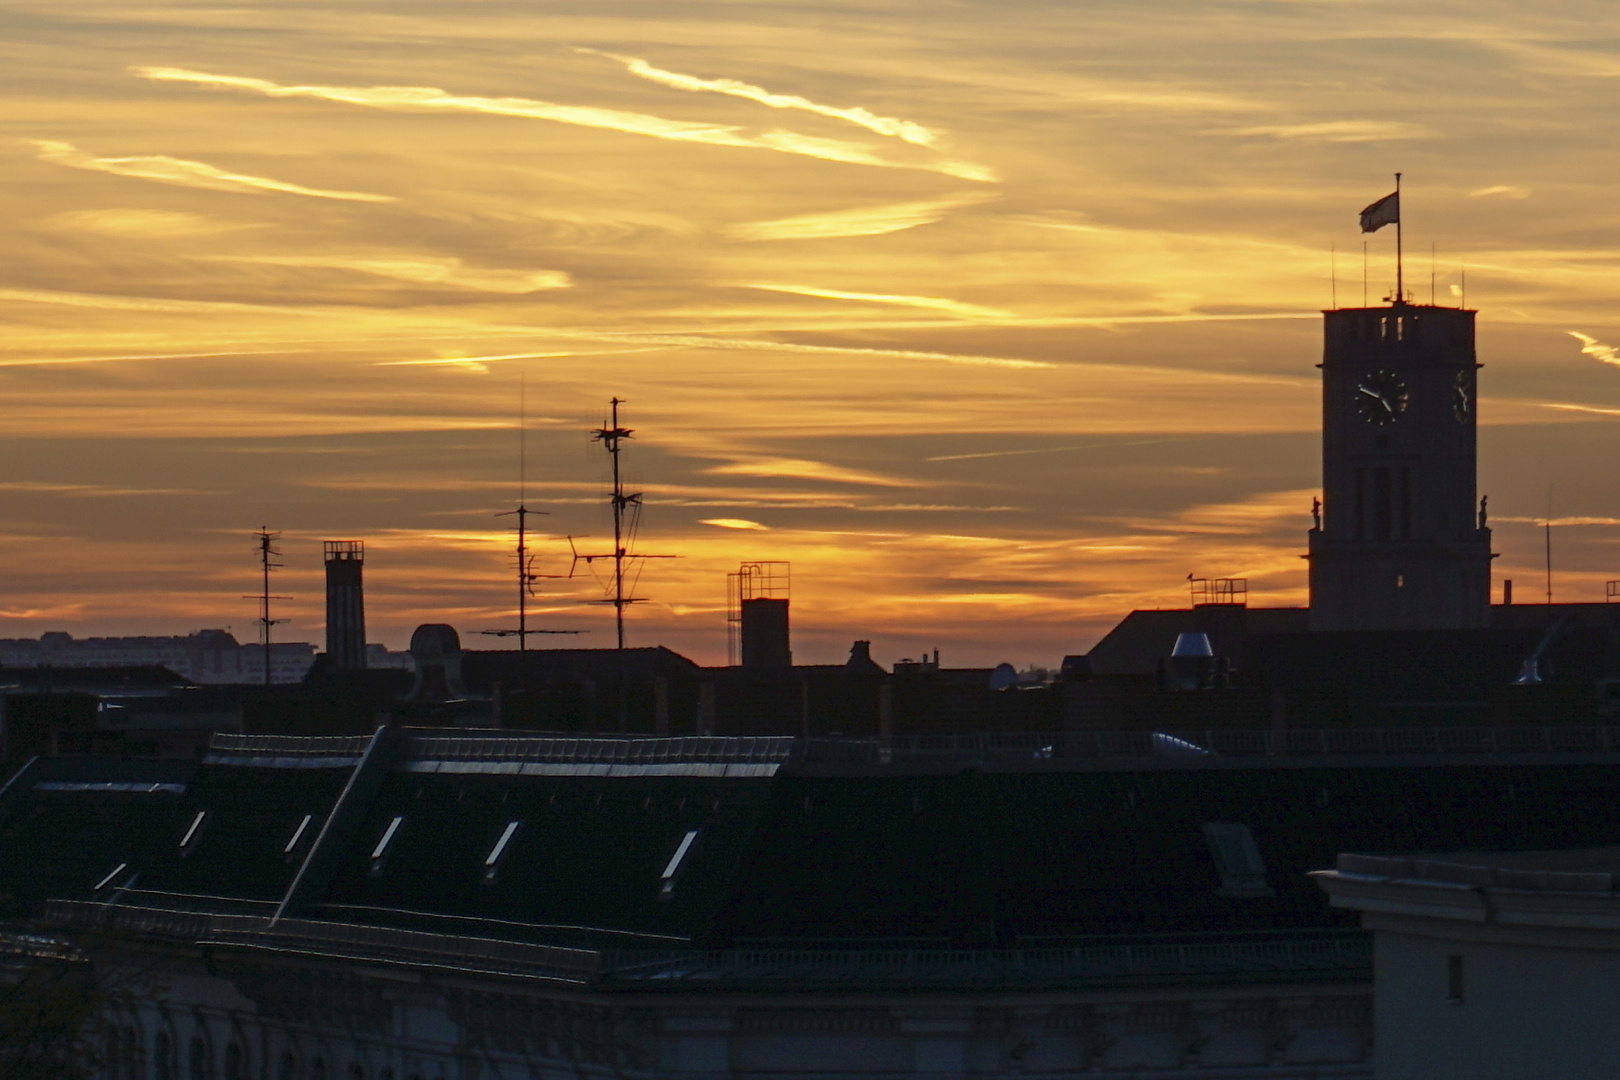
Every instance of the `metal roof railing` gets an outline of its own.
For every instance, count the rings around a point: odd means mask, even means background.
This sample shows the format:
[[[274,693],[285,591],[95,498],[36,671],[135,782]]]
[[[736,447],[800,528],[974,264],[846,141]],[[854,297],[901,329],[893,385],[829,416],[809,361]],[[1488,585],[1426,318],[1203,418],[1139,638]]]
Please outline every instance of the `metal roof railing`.
[[[374,737],[370,735],[346,736],[303,736],[221,733],[212,734],[205,762],[216,764],[353,764],[363,755]]]
[[[714,736],[650,737],[580,737],[537,735],[440,735],[416,732],[411,734],[405,755],[420,760],[463,761],[508,761],[556,764],[607,764],[640,765],[687,763],[740,764],[784,763],[792,756],[795,740],[793,736],[732,737]]]
[[[1079,946],[999,949],[744,949],[717,951],[616,952],[605,955],[603,981],[647,985],[678,984],[684,986],[729,983],[802,985],[941,984],[1046,984],[1129,978],[1220,976],[1286,977],[1290,975],[1361,977],[1372,967],[1371,937],[1365,931],[1349,930],[1258,939],[1122,942],[1101,942]]]
[[[889,739],[809,738],[799,740],[797,761],[812,766],[856,766],[979,762],[1009,765],[1020,763],[1101,761],[1111,759],[1154,759],[1192,763],[1268,758],[1439,756],[1446,757],[1492,754],[1567,754],[1620,752],[1620,726],[1358,728],[1271,730],[1213,729],[1194,731],[1090,731],[917,735]]]
[[[63,900],[47,901],[44,922],[57,928],[113,930],[224,948],[346,959],[375,963],[648,990],[664,986],[690,989],[743,984],[763,990],[805,987],[1029,985],[1164,978],[1365,979],[1372,963],[1370,934],[1360,930],[1344,930],[1086,943],[991,949],[832,947],[775,947],[720,950],[595,950],[359,924],[202,913]]]
[[[337,956],[371,962],[583,982],[596,977],[600,954],[593,950],[348,923],[180,911],[50,899],[44,913],[46,924],[79,929],[103,929],[201,944],[306,955]]]

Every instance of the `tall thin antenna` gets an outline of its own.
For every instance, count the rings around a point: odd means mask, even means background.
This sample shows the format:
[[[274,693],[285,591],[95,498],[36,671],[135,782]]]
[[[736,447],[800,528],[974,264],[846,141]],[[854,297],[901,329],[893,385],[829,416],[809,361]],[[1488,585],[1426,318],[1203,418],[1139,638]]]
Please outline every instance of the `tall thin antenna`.
[[[617,649],[625,649],[624,616],[626,607],[645,599],[631,595],[633,587],[626,589],[625,568],[628,561],[652,558],[674,558],[670,555],[648,555],[630,552],[630,547],[637,529],[643,497],[641,492],[624,492],[620,463],[620,441],[632,438],[632,430],[621,426],[618,419],[618,407],[625,402],[615,397],[610,400],[611,415],[600,428],[593,430],[592,440],[602,443],[610,457],[612,472],[612,488],[610,499],[614,533],[612,553],[588,554],[573,553],[575,565],[582,560],[588,565],[600,558],[612,558],[613,574],[610,596],[599,602],[613,605],[616,615]]]
[[[1400,183],[1402,174],[1396,171],[1395,175],[1396,189],[1396,201],[1397,213],[1396,217],[1397,233],[1397,281],[1396,302],[1405,303],[1403,269],[1402,220],[1404,215],[1401,211],[1400,200]]]
[[[1368,242],[1364,240],[1363,245],[1363,307],[1368,307]]]
[[[1436,268],[1437,246],[1435,242],[1431,241],[1431,307],[1436,305]]]
[[[1336,289],[1336,244],[1330,245],[1330,254],[1331,276],[1332,283],[1331,290],[1331,305],[1333,309],[1337,310]]]
[[[254,534],[258,542],[257,547],[260,556],[262,576],[262,589],[258,595],[247,595],[243,597],[260,601],[260,616],[257,621],[260,625],[264,662],[264,684],[269,687],[272,683],[272,626],[289,620],[271,618],[271,600],[290,600],[287,596],[273,596],[270,592],[270,574],[272,570],[281,568],[284,564],[273,562],[273,557],[279,557],[282,553],[273,545],[281,536],[280,532],[270,532],[266,526]]]
[[[1546,601],[1548,605],[1552,605],[1552,588],[1551,520],[1553,489],[1550,484],[1548,490],[1547,513],[1544,522],[1546,570]]]
[[[1466,264],[1461,267],[1460,303],[1462,309],[1466,309]]]
[[[530,554],[527,542],[527,516],[534,514],[544,515],[549,512],[528,509],[526,505],[526,373],[520,373],[519,458],[519,500],[516,510],[495,514],[496,517],[517,516],[517,536],[515,554],[518,590],[518,624],[516,629],[485,630],[479,633],[499,637],[517,636],[519,652],[526,651],[526,638],[532,634],[578,634],[584,632],[577,630],[553,630],[531,629],[527,626],[527,600],[534,595],[534,582],[544,577],[558,577],[562,575],[541,575],[533,572],[534,556]]]

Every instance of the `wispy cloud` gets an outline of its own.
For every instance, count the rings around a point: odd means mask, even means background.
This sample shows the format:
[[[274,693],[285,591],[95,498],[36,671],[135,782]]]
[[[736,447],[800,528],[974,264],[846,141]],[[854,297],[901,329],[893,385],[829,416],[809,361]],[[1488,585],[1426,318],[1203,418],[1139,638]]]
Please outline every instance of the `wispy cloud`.
[[[918,296],[856,292],[785,284],[753,283],[746,286],[753,289],[827,299],[848,300],[940,311],[969,318],[997,320],[1010,317],[1007,311],[942,298]]]
[[[948,160],[897,161],[881,157],[865,145],[775,129],[751,135],[738,126],[674,120],[642,113],[597,107],[568,105],[527,98],[454,95],[437,87],[283,85],[257,78],[212,74],[176,68],[143,66],[131,70],[151,80],[183,82],[215,88],[251,91],[274,97],[304,97],[388,110],[411,111],[466,112],[543,120],[662,139],[731,147],[765,149],[850,164],[931,171],[978,181],[994,181],[993,171],[971,163]]]
[[[164,156],[98,157],[82,152],[68,142],[52,140],[32,140],[40,160],[73,168],[181,186],[251,194],[282,193],[337,200],[371,202],[395,202],[391,196],[359,192],[319,189],[263,177],[231,172],[203,162]]]
[[[115,496],[138,497],[170,495],[183,496],[205,496],[216,493],[198,490],[175,488],[125,488],[105,485],[30,481],[2,481],[0,485],[0,491],[62,495],[70,497],[102,497]]]
[[[762,531],[767,530],[768,527],[760,523],[745,519],[727,518],[700,519],[699,524],[734,530],[749,530]]]
[[[1110,449],[1123,446],[1153,445],[1187,441],[1190,437],[1157,438],[1144,440],[1097,442],[1073,445],[931,456],[923,460],[930,462],[943,462],[1073,452],[1094,449]]]
[[[1540,404],[1545,408],[1607,416],[1620,416],[1620,408],[1609,408],[1576,404],[1572,403],[1545,402]]]
[[[1498,196],[1521,200],[1529,197],[1531,193],[1529,189],[1508,185],[1493,185],[1468,192],[1470,198]]]
[[[1581,353],[1592,357],[1608,364],[1620,366],[1620,350],[1584,333],[1573,331],[1565,331],[1582,343]]]
[[[852,469],[812,460],[781,458],[759,458],[716,466],[703,470],[710,475],[742,476],[760,478],[804,479],[883,487],[916,487],[915,481],[889,477],[863,470]]]
[[[150,240],[186,236],[200,236],[265,227],[259,223],[233,222],[193,213],[164,211],[139,208],[121,207],[101,209],[66,211],[52,215],[39,223],[40,228],[55,232],[81,232],[119,238]]]
[[[966,354],[942,353],[929,351],[789,343],[755,339],[720,338],[701,335],[600,335],[589,335],[592,340],[621,340],[706,349],[881,357],[934,361],[960,365],[1002,367],[1018,369],[1051,368],[1057,366],[1052,362]]]
[[[466,267],[460,258],[425,256],[331,256],[221,255],[208,257],[215,261],[233,262],[301,268],[346,270],[419,284],[445,285],[481,291],[516,294],[571,287],[573,281],[566,272],[494,269]]]
[[[994,195],[986,193],[964,193],[933,200],[853,208],[736,225],[727,230],[731,236],[750,241],[797,239],[826,239],[844,237],[888,234],[938,222],[954,210],[994,199]]]
[[[633,75],[670,87],[691,92],[707,92],[743,98],[774,108],[800,110],[848,122],[885,136],[897,138],[912,144],[933,148],[939,140],[938,134],[920,124],[907,120],[877,115],[862,107],[839,107],[822,104],[801,96],[775,93],[758,86],[728,78],[708,79],[658,68],[642,59],[580,47],[578,52],[602,56],[623,63]]]
[[[1217,130],[1210,133],[1246,137],[1266,137],[1314,142],[1343,143],[1414,139],[1427,137],[1432,133],[1422,125],[1398,121],[1362,120],[1343,120],[1298,124],[1261,125]]]

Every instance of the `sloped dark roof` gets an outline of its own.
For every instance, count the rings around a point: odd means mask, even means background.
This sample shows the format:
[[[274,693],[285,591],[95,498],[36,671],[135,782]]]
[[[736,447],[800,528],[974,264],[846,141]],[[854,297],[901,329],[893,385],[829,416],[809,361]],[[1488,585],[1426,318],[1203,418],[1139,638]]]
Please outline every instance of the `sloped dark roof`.
[[[96,667],[77,667],[44,665],[36,667],[0,667],[0,688],[12,686],[23,692],[65,692],[74,691],[105,695],[162,694],[174,688],[189,687],[197,685],[161,665],[128,665]]]
[[[1619,739],[1602,735],[1583,756],[1466,759],[1360,757],[1317,764],[1188,754],[1088,760],[1006,758],[994,769],[876,765],[856,770],[801,764],[797,740],[514,738],[497,733],[417,732],[390,736],[393,754],[366,758],[377,782],[329,854],[334,867],[300,917],[573,945],[922,942],[957,948],[992,948],[1063,938],[1326,929],[1349,924],[1305,878],[1344,851],[1566,848],[1611,843],[1620,776]],[[16,913],[50,897],[232,913],[269,911],[285,893],[342,791],[357,790],[355,764],[373,739],[266,739],[223,737],[202,765],[113,759],[40,759],[0,796],[0,884]],[[1263,864],[1259,888],[1233,894],[1205,830],[1210,824],[1249,830]],[[486,861],[510,823],[519,822],[491,873]],[[306,814],[310,831],[290,855],[283,850]],[[187,851],[179,844],[200,811],[207,813]],[[129,869],[99,893],[94,886],[122,862]],[[664,876],[689,834],[696,834],[672,876]]]
[[[50,897],[90,898],[96,884],[122,864],[133,870],[146,862],[165,840],[174,843],[186,809],[185,793],[198,767],[192,762],[110,758],[38,758],[14,776],[0,796],[0,912],[9,915],[35,911]]]
[[[1092,672],[1101,675],[1154,674],[1161,658],[1169,656],[1179,633],[1200,631],[1209,634],[1215,653],[1232,659],[1242,666],[1248,640],[1257,635],[1302,632],[1307,629],[1308,608],[1251,608],[1240,605],[1203,605],[1189,609],[1133,610],[1088,652]]]
[[[663,646],[649,648],[611,649],[549,649],[486,651],[464,651],[461,655],[463,681],[470,693],[486,694],[497,680],[508,687],[530,680],[537,682],[586,678],[609,682],[625,677],[635,680],[645,680],[660,676],[693,679],[699,670],[695,662]]]

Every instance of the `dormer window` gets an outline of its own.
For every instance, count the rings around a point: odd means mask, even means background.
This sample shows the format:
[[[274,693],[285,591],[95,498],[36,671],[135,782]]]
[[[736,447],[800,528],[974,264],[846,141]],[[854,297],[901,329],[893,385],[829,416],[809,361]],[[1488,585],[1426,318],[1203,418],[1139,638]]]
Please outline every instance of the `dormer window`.
[[[207,810],[199,810],[186,830],[179,844],[182,853],[189,854],[200,837],[201,828],[207,816]]]
[[[384,858],[390,846],[404,819],[403,815],[396,815],[392,819],[372,851],[370,856],[372,873],[380,873]]]
[[[484,875],[486,882],[494,879],[497,868],[510,842],[521,824],[520,820],[514,820],[507,823],[503,831],[489,852],[484,861]]]
[[[291,855],[304,835],[312,820],[312,815],[305,814],[285,846],[283,855]]]
[[[660,898],[672,897],[677,877],[686,858],[698,835],[698,830],[693,829],[687,832],[673,855],[667,864],[661,876]]]
[[[1236,823],[1205,823],[1202,830],[1222,882],[1217,895],[1236,898],[1266,897],[1276,895],[1266,879],[1266,869],[1249,825]]]

